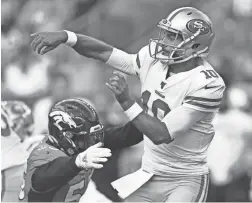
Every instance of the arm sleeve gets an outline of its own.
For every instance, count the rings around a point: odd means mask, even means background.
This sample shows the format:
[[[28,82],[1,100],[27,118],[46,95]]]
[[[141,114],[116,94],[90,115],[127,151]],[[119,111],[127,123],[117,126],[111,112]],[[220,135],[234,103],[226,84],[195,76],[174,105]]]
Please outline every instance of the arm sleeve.
[[[186,105],[182,105],[178,107],[169,112],[163,119],[162,122],[165,123],[166,126],[173,140],[177,135],[178,135],[188,130],[200,120],[206,116],[207,116],[211,113],[207,112],[200,111],[184,106]]]
[[[194,83],[196,87],[191,89],[193,90],[185,96],[183,103],[184,106],[200,111],[205,112],[216,112],[219,110],[225,89],[225,85],[222,79],[219,78],[218,80],[214,80],[207,83],[200,84]],[[197,80],[200,81],[200,80],[201,79]]]
[[[116,69],[127,74],[131,75],[135,75],[139,77],[140,72],[139,71],[142,66],[143,66],[143,62],[146,55],[146,47],[144,47],[136,54],[129,54],[123,51],[116,48],[113,48],[112,55],[111,53],[110,57],[106,63],[107,64]]]
[[[79,173],[81,169],[78,168],[75,164],[76,155],[72,157],[61,157],[54,159],[54,160],[47,163],[38,167],[34,172],[32,176],[32,188],[35,192],[39,192],[39,193],[43,192],[48,192],[56,188],[60,187],[66,182],[70,180]]]
[[[143,134],[134,126],[132,122],[129,122],[123,126],[117,127],[112,127],[105,130],[104,143],[104,147],[106,147],[112,149],[112,150],[119,149],[127,147],[140,143],[143,139]]]

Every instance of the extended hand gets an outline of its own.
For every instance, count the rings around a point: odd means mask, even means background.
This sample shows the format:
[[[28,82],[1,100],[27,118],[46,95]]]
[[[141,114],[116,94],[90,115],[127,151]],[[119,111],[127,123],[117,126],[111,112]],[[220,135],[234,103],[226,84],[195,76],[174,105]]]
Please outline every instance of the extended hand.
[[[62,43],[66,42],[68,37],[66,32],[64,31],[61,31],[57,32],[42,32],[31,34],[32,40],[31,45],[34,51],[38,52],[37,53],[42,55],[54,49],[59,45]]]
[[[107,157],[109,157],[113,154],[111,154],[111,150],[107,148],[100,148],[102,147],[102,143],[98,143],[90,147],[85,151],[81,153],[76,157],[76,161],[75,162],[77,167],[87,169],[93,168],[95,169],[99,169],[103,167],[103,164],[101,164],[108,161]]]
[[[116,98],[121,105],[126,102],[130,101],[131,99],[129,95],[129,90],[128,85],[124,76],[120,73],[115,71],[114,74],[115,75],[111,78],[109,83],[106,83],[107,87],[114,93]]]

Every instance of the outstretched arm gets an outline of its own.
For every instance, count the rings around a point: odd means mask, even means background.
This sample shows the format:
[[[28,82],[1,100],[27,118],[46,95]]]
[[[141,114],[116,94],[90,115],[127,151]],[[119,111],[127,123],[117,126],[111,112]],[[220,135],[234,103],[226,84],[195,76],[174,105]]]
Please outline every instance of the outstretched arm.
[[[54,49],[59,45],[65,43],[66,43],[70,46],[77,52],[82,55],[86,57],[97,59],[106,62],[109,58],[113,50],[113,47],[99,40],[85,35],[77,34],[70,32],[63,31],[60,31],[56,32],[44,32],[32,34],[32,41],[31,45],[32,47],[37,53],[42,55]]]
[[[77,156],[73,156],[75,157],[59,157],[52,161],[38,167],[34,172],[31,179],[32,183],[32,187],[34,191],[43,192],[47,192],[59,187],[63,185],[63,184],[71,179],[79,173],[81,169],[76,166],[75,161]]]
[[[94,38],[88,36],[77,34],[77,43],[72,47],[75,51],[81,55],[103,61],[103,62],[107,62],[109,59],[111,55],[113,50],[113,46],[109,45],[104,42]]]
[[[111,150],[106,148],[102,148],[102,143],[97,143],[81,153],[72,157],[59,157],[55,159],[37,167],[32,176],[32,187],[35,192],[47,192],[57,188],[61,186],[66,182],[70,180],[80,172],[80,170],[86,169],[86,171],[89,169],[99,169],[103,167],[103,163],[106,162],[111,155]]]
[[[83,56],[103,61],[114,68],[127,74],[135,75],[139,68],[137,64],[137,54],[129,54],[110,45],[104,42],[86,35],[76,34],[72,32],[68,31],[59,31],[57,32],[45,32],[35,33],[31,35],[32,39],[31,45],[34,51],[42,55],[56,48],[61,44],[66,44],[70,46],[78,53]]]

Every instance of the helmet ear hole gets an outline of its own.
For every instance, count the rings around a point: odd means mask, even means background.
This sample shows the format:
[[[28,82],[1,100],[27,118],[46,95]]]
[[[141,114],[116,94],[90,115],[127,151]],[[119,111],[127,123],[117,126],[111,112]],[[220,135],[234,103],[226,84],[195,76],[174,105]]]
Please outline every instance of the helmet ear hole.
[[[193,44],[191,48],[193,49],[197,49],[200,45],[198,42],[197,44]]]

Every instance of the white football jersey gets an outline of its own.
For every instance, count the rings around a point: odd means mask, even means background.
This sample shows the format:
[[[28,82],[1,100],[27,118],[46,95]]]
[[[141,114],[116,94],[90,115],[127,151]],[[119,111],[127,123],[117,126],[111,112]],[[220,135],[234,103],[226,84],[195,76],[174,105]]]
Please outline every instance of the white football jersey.
[[[223,95],[225,89],[225,85],[222,79],[216,72],[209,63],[205,61],[199,66],[189,71],[178,73],[166,78],[168,67],[160,62],[150,57],[148,45],[141,49],[137,55],[130,55],[131,61],[131,66],[122,66],[121,70],[130,74],[135,73],[140,80],[141,84],[141,92],[143,108],[149,115],[154,116],[165,123],[171,136],[174,140],[168,144],[155,145],[148,137],[144,136],[144,154],[142,160],[142,166],[145,170],[158,175],[199,175],[208,173],[208,168],[206,164],[206,159],[207,149],[215,133],[213,128],[212,121],[219,108]]]
[[[2,136],[1,137],[1,170],[5,170],[7,168],[14,167],[12,166],[20,165],[26,163],[26,161],[28,157],[28,153],[24,148],[19,137],[16,133],[12,131],[10,135],[6,137]]]
[[[22,182],[22,179],[24,170],[24,166],[28,157],[28,153],[23,148],[19,137],[15,132],[11,131],[9,135],[5,137],[1,135],[1,165],[2,185],[1,189],[2,195],[1,200],[4,202],[18,202],[18,196]]]
[[[25,169],[26,162],[31,150],[42,138],[42,136],[35,136],[28,138],[22,143],[19,137],[15,132],[11,130],[9,136],[1,136],[1,167],[2,183],[1,188],[2,196],[1,198],[2,202],[17,202],[19,201],[18,197],[20,192],[23,179],[23,176]]]

